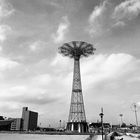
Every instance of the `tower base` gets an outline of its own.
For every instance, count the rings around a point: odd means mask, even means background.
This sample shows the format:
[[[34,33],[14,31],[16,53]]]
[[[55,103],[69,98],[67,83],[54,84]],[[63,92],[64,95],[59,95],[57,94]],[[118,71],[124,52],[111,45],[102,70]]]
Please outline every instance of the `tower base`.
[[[87,122],[68,122],[67,125],[67,129],[66,127],[67,131],[70,131],[76,133],[87,133],[88,131],[88,126]]]

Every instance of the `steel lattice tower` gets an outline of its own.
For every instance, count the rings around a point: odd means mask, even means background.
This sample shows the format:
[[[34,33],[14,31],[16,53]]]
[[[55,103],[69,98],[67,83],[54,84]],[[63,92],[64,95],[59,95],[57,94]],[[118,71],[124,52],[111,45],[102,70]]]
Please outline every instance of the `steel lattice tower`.
[[[59,47],[59,51],[62,55],[67,56],[71,57],[69,58],[74,58],[74,67],[73,80],[72,93],[71,98],[71,102],[69,116],[67,126],[67,130],[70,131],[83,133],[88,131],[88,126],[86,121],[86,117],[85,113],[84,104],[82,92],[81,80],[80,71],[80,58],[83,56],[87,57],[90,55],[94,54],[95,47],[94,49],[93,46],[94,45],[85,42],[79,41],[71,41],[73,42],[66,43]]]

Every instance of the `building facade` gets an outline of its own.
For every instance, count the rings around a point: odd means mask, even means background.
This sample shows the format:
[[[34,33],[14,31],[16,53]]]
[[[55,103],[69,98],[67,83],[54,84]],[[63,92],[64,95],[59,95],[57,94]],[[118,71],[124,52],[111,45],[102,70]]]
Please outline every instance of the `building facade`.
[[[37,126],[38,114],[39,113],[28,110],[28,107],[23,107],[22,116],[23,123],[22,124],[22,130],[27,131],[31,130],[32,131],[36,130]]]
[[[9,130],[16,131],[20,131],[22,128],[22,118],[14,118],[16,119],[12,119],[14,120],[11,124],[11,129]]]
[[[11,123],[14,121],[12,120],[0,120],[0,131],[10,131],[11,125]]]

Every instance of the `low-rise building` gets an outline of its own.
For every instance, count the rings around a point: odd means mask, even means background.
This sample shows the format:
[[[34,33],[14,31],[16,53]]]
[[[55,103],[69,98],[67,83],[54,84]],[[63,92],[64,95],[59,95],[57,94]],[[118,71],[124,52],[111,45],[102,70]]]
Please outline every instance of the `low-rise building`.
[[[12,119],[14,120],[11,124],[11,129],[9,130],[16,131],[20,131],[22,128],[22,118],[14,118],[16,119]]]
[[[13,121],[14,120],[0,120],[0,131],[9,131],[10,130],[11,124]]]

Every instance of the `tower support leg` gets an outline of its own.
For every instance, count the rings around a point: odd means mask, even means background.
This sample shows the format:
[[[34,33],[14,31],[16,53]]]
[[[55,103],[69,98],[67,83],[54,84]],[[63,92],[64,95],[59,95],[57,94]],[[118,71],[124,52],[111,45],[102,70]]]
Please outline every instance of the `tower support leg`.
[[[79,122],[78,127],[78,132],[81,133],[81,126]]]
[[[71,131],[74,131],[74,124],[72,122],[71,127]]]
[[[87,122],[68,122],[67,125],[67,130],[72,132],[83,133],[87,133],[88,131],[88,126]]]

